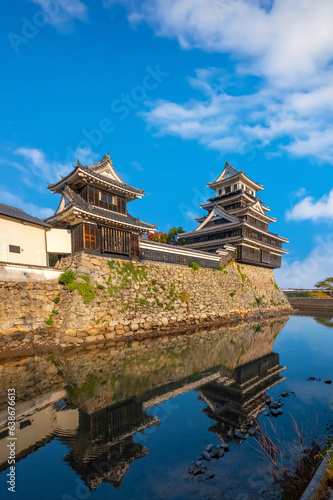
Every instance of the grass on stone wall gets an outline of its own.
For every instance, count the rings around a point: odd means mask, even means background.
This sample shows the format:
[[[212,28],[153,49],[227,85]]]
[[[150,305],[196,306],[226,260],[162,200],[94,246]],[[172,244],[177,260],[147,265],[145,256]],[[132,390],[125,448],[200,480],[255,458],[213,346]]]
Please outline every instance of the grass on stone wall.
[[[96,389],[100,382],[98,378],[94,375],[88,374],[84,383],[81,387],[74,384],[66,387],[67,397],[72,401],[76,401],[80,399],[88,399],[93,396]]]

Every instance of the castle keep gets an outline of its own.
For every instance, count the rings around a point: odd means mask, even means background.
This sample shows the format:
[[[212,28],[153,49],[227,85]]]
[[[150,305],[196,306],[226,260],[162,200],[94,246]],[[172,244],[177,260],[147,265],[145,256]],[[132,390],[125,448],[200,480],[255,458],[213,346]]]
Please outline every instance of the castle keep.
[[[276,222],[276,219],[266,214],[271,210],[257,196],[257,192],[263,190],[263,186],[251,180],[242,170],[238,171],[227,162],[223,171],[215,181],[208,183],[208,187],[215,191],[215,195],[200,206],[209,212],[208,214],[196,219],[199,224],[197,228],[181,235],[185,245],[194,249],[225,255],[227,253],[232,254],[237,262],[271,268],[277,268],[281,266],[281,255],[289,253],[281,245],[289,240],[269,231],[268,226],[270,222]]]

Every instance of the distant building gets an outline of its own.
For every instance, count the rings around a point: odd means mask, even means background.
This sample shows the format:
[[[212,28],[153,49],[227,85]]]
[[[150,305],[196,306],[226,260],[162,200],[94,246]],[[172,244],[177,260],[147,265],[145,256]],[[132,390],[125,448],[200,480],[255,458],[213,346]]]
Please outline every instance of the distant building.
[[[143,197],[145,191],[131,186],[123,181],[116,172],[108,153],[98,162],[89,166],[82,166],[79,161],[71,173],[56,183],[48,186],[52,193],[60,193],[62,197],[58,208],[55,214],[46,220],[52,227],[61,228],[70,228],[72,236],[73,253],[85,251],[90,253],[111,254],[133,258],[139,258],[139,235],[143,233],[154,232],[157,226],[142,221],[130,215],[127,210],[127,202]]]
[[[256,192],[263,190],[263,186],[251,180],[242,170],[238,171],[227,162],[223,171],[215,181],[207,184],[215,191],[215,196],[209,199],[201,207],[208,211],[208,214],[196,219],[199,225],[196,229],[182,234],[181,238],[185,241],[185,245],[194,249],[216,253],[233,255],[237,262],[271,268],[277,268],[281,266],[281,255],[289,253],[281,245],[289,240],[269,231],[268,224],[277,220],[266,214],[271,210],[257,197]]]

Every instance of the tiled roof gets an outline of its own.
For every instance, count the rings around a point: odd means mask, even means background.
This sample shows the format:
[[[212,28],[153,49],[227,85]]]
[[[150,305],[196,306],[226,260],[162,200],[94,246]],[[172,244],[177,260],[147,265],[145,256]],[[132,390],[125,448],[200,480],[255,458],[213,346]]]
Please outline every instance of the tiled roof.
[[[67,199],[71,206],[77,207],[88,213],[92,215],[99,216],[113,220],[121,223],[132,224],[138,227],[155,229],[156,225],[145,222],[128,214],[127,215],[116,212],[98,207],[88,203],[76,193],[68,186],[66,186],[63,192],[64,197]],[[67,206],[64,211],[68,210],[69,207]],[[55,216],[53,216],[47,220],[49,220]]]
[[[0,214],[20,220],[32,223],[38,225],[46,227],[50,227],[50,225],[46,222],[38,218],[28,214],[21,209],[3,204],[0,203]]]
[[[244,222],[241,220],[238,222],[232,222],[219,225],[216,225],[208,227],[203,227],[203,228],[199,230],[195,229],[185,233],[182,233],[182,237],[195,236],[199,236],[203,234],[214,233],[218,233],[222,231],[225,231],[243,226]]]
[[[92,169],[89,169],[91,168],[87,166],[82,168],[88,171],[90,175],[92,175],[100,180],[108,182],[110,185],[114,185],[123,189],[124,189],[135,192],[136,193],[144,193],[144,189],[139,189],[132,186],[126,183],[122,183],[112,179],[110,179],[103,175],[96,172]]]
[[[78,170],[85,171],[90,175],[98,180],[105,182],[111,186],[115,186],[121,189],[129,191],[138,194],[144,194],[145,189],[139,189],[132,186],[124,182],[120,182],[116,180],[110,178],[95,171],[106,163],[106,160],[102,160],[97,163],[90,166],[83,166],[78,162],[75,168],[68,175],[57,182],[52,184],[48,184],[48,189],[53,190],[59,185],[66,183],[66,181],[70,179],[71,176],[75,174]]]

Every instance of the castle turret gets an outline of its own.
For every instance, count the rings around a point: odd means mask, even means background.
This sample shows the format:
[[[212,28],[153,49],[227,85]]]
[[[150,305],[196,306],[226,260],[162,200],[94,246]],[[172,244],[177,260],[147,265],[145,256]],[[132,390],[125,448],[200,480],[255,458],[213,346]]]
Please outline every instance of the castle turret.
[[[187,246],[214,253],[220,253],[233,252],[236,261],[240,263],[257,265],[262,267],[277,268],[281,266],[281,255],[289,252],[281,247],[284,242],[289,242],[289,240],[269,231],[268,224],[277,220],[266,213],[271,211],[257,196],[257,192],[263,190],[263,186],[250,179],[242,170],[238,171],[226,162],[225,168],[220,175],[214,182],[208,183],[208,187],[215,191],[215,195],[200,206],[209,213],[196,219],[199,225],[196,229],[182,234],[181,237]]]

